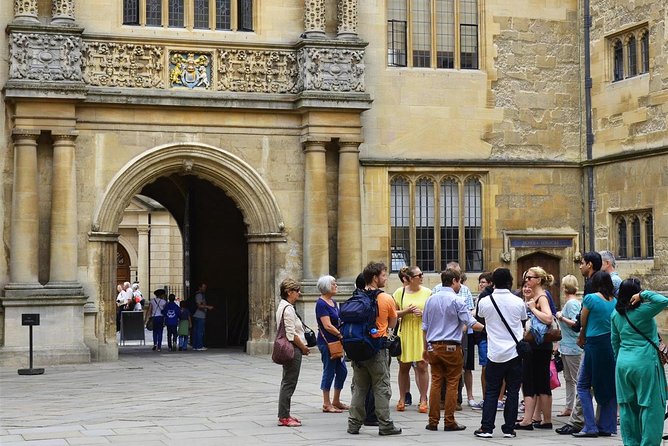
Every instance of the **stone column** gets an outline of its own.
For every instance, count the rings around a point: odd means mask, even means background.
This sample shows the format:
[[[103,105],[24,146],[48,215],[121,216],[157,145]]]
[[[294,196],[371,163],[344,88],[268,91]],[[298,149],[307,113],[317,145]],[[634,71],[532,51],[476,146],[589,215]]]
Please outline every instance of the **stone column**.
[[[53,0],[52,17],[51,24],[56,25],[74,25],[75,19],[75,11],[74,0]]]
[[[337,0],[337,20],[338,18],[337,35],[337,39],[358,39],[357,30],[357,12],[358,0]]]
[[[38,0],[14,0],[14,21],[16,22],[39,23],[38,14]]]
[[[321,275],[329,273],[328,226],[327,203],[327,191],[325,142],[319,141],[307,141],[304,148],[305,158],[304,207],[303,240],[303,280],[316,279]]]
[[[52,195],[51,212],[50,253],[50,275],[48,287],[70,287],[77,284],[78,252],[77,238],[78,234],[77,192],[75,160],[75,144],[76,134],[54,134]]]
[[[305,0],[304,17],[305,38],[325,38],[326,21],[325,12],[325,0]]]
[[[14,129],[12,136],[14,141],[14,170],[11,217],[10,234],[10,286],[21,288],[37,288],[42,287],[38,282],[38,243],[39,221],[38,184],[37,157],[37,141],[40,132],[35,130],[28,130]]]
[[[149,226],[140,226],[137,228],[138,234],[138,275],[138,279],[141,285],[139,289],[150,290],[151,285],[149,281]]]
[[[362,269],[361,240],[361,208],[359,162],[359,142],[347,142],[341,141],[339,151],[338,202],[337,255],[337,273],[341,279],[353,281]]]

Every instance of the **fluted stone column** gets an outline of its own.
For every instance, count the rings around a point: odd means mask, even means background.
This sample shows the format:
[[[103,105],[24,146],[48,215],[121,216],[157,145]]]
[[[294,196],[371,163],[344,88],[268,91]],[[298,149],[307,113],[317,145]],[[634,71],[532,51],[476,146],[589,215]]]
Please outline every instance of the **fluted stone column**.
[[[304,148],[305,156],[304,210],[303,249],[303,279],[317,279],[320,275],[328,274],[329,267],[327,196],[326,162],[325,142],[319,141],[307,141]]]
[[[141,289],[149,290],[151,285],[149,282],[149,226],[140,226],[137,228],[138,234],[138,279],[142,285]]]
[[[338,276],[342,279],[349,279],[354,280],[361,271],[362,267],[361,242],[361,208],[359,162],[359,142],[340,142],[339,155],[338,200],[337,256],[338,262],[337,268]]]
[[[38,0],[14,0],[14,22],[35,23],[39,23],[38,14]]]
[[[358,0],[338,0],[337,5],[337,17],[338,21],[337,30],[337,39],[358,39],[357,27]]]
[[[304,17],[305,38],[325,38],[326,23],[325,8],[325,0],[305,0]]]
[[[37,141],[40,131],[15,129],[12,134],[14,142],[14,171],[12,201],[10,235],[10,282],[9,286],[19,288],[36,288],[41,286],[38,282],[38,243],[39,221],[38,184],[37,157]]]
[[[71,287],[77,283],[78,252],[77,245],[77,195],[75,156],[75,134],[53,134],[53,167],[50,244],[50,275],[48,287]]]
[[[53,0],[52,15],[51,24],[56,25],[73,25],[75,21],[75,11],[74,0]]]

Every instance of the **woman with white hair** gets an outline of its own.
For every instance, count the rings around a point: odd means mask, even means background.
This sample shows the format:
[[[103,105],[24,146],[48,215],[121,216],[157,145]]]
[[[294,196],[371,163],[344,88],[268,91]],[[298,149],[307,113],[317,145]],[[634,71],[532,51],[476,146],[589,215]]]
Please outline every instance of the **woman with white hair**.
[[[323,364],[323,371],[320,388],[323,394],[323,412],[332,413],[339,413],[350,408],[340,401],[340,394],[347,376],[347,368],[342,356],[332,355],[335,350],[330,351],[330,345],[334,345],[342,339],[342,335],[340,331],[339,308],[333,297],[337,292],[337,283],[334,277],[327,275],[319,278],[317,286],[321,296],[316,302],[315,311],[319,332],[317,339],[317,344],[320,351]],[[333,397],[330,401],[330,390],[334,383]]]

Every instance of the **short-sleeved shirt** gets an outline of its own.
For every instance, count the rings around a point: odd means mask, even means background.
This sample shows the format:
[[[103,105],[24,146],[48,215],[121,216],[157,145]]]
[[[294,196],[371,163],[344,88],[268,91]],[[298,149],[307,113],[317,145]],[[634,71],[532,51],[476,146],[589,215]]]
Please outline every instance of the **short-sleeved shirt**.
[[[206,299],[204,293],[200,292],[197,292],[195,296],[195,300],[196,302],[198,307],[196,311],[194,312],[193,317],[196,318],[201,319],[205,319],[206,317],[206,313],[207,309],[205,309],[199,308],[199,304],[207,305]]]
[[[335,342],[338,338],[334,335],[327,331],[322,323],[321,318],[325,316],[328,316],[332,325],[338,328],[340,324],[338,309],[338,305],[334,301],[334,306],[330,306],[324,299],[320,298],[316,301],[315,310],[316,320],[319,328],[320,336],[316,337],[319,344],[323,344],[331,342]]]
[[[488,337],[488,359],[493,362],[498,363],[503,363],[512,360],[518,356],[516,349],[516,343],[502,321],[490,298],[487,297],[479,301],[478,310],[478,314],[485,318]],[[526,306],[523,299],[519,298],[506,289],[496,289],[492,295],[504,318],[511,328],[516,339],[522,339],[523,335],[523,326],[522,321],[527,319]]]
[[[559,345],[559,350],[562,355],[579,355],[583,353],[583,350],[577,345],[578,333],[574,332],[565,322],[561,321],[559,323],[561,328],[562,338]],[[567,301],[562,309],[562,315],[563,317],[574,321],[581,310],[581,302],[574,298]]]
[[[396,318],[397,316],[396,305],[394,299],[389,294],[382,292],[377,296],[378,310],[378,315],[376,321],[376,327],[378,331],[375,337],[381,337],[386,336],[388,327],[389,318]]]
[[[589,312],[587,319],[586,333],[586,337],[592,337],[602,335],[611,332],[611,315],[616,305],[617,300],[614,298],[608,302],[595,293],[584,295],[583,302],[583,308],[587,308]]]
[[[180,309],[179,305],[174,302],[169,302],[166,306],[164,311],[165,319],[165,325],[170,326],[174,326],[178,325],[178,323],[180,316],[181,309]]]

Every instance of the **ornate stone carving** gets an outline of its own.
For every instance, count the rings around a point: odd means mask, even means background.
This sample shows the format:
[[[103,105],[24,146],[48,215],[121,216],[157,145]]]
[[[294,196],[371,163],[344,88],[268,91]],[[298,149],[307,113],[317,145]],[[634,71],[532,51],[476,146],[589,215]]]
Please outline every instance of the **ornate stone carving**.
[[[171,53],[170,62],[170,86],[173,87],[201,88],[210,89],[211,65],[211,56],[207,54],[195,53],[191,52],[189,53]]]
[[[237,50],[223,50],[219,52],[218,89],[225,91],[240,92],[287,93],[297,93],[298,66],[295,53],[290,51],[259,51]]]
[[[20,21],[39,22],[38,17],[38,11],[37,0],[15,0],[14,2],[15,20]]]
[[[158,46],[150,45],[140,45],[110,42],[86,42],[84,46],[84,69],[83,78],[89,85],[96,86],[152,88],[165,88],[162,74],[164,66],[163,59],[164,49]]]
[[[326,23],[325,8],[325,0],[305,0],[304,17],[305,36],[308,38],[324,38],[325,36]]]
[[[52,0],[52,24],[73,24],[75,19],[75,15],[74,0]]]
[[[302,90],[334,91],[341,92],[365,92],[364,77],[364,50],[355,50],[335,48],[302,48],[299,54],[300,75],[299,86]]]
[[[15,80],[60,81],[64,80],[71,81],[82,81],[82,55],[81,51],[82,39],[76,36],[57,34],[35,33],[11,33],[10,54],[10,68],[9,75],[10,79]]]
[[[341,39],[353,39],[357,38],[357,0],[338,0],[337,5],[337,19],[338,23],[337,30],[337,37]]]

